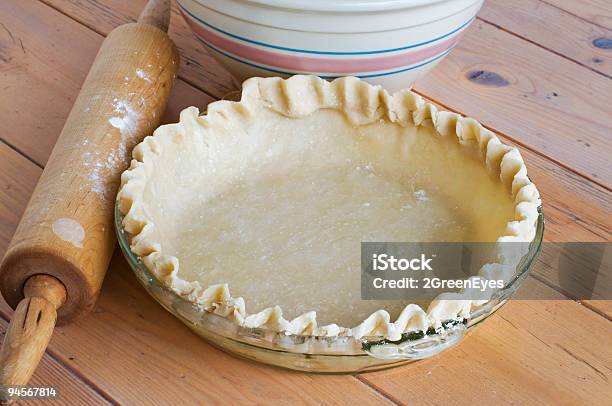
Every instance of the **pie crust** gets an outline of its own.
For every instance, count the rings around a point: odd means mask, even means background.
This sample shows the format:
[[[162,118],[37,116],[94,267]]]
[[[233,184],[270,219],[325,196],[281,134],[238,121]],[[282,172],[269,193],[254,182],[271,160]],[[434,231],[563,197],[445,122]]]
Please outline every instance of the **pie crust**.
[[[528,177],[526,168],[518,150],[504,144],[491,132],[476,121],[451,112],[441,111],[418,95],[406,90],[390,95],[383,89],[351,77],[337,79],[331,82],[312,76],[297,75],[285,80],[278,78],[252,78],[243,83],[241,102],[219,101],[209,104],[207,115],[200,116],[197,108],[189,107],[181,113],[179,123],[161,126],[134,149],[130,168],[123,173],[117,198],[124,229],[131,237],[131,250],[165,286],[203,310],[225,317],[244,327],[259,327],[289,334],[321,336],[352,336],[356,338],[375,336],[398,340],[404,332],[425,331],[430,327],[439,328],[442,322],[465,317],[475,308],[484,304],[494,292],[486,291],[478,300],[467,299],[467,293],[444,293],[430,303],[426,311],[417,304],[406,304],[394,321],[387,310],[378,309],[354,327],[332,324],[318,325],[316,311],[307,311],[290,320],[284,319],[282,307],[273,305],[249,315],[243,297],[232,297],[227,283],[204,286],[197,280],[186,280],[180,272],[175,240],[186,242],[199,236],[190,234],[189,223],[182,222],[180,231],[172,231],[173,217],[164,211],[164,205],[175,205],[174,210],[190,210],[192,216],[199,212],[185,206],[191,197],[207,204],[200,195],[225,190],[229,181],[260,170],[285,170],[284,163],[299,161],[300,154],[291,155],[294,148],[278,137],[284,131],[294,131],[304,139],[311,133],[317,133],[316,142],[332,138],[338,126],[345,126],[347,132],[369,137],[375,132],[377,154],[389,154],[383,165],[407,164],[396,160],[393,151],[409,150],[401,131],[415,131],[410,138],[428,142],[426,137],[441,137],[467,155],[470,150],[482,171],[501,185],[510,203],[510,217],[502,222],[502,230],[493,241],[503,242],[512,241],[529,242],[534,239],[540,204],[539,192]],[[510,281],[516,272],[515,261],[501,253],[496,263],[485,264],[477,277]],[[479,221],[495,221],[492,209],[472,217]],[[267,156],[281,155],[271,169],[264,166]],[[191,184],[205,185],[207,192],[190,189]],[[216,164],[215,159],[222,154],[218,151],[225,151],[222,164]],[[322,153],[321,162],[332,159],[334,155]],[[447,164],[459,168],[461,164],[456,160]],[[466,186],[463,192],[459,189],[456,193],[474,193]],[[321,114],[319,121],[307,119]],[[224,173],[212,177],[217,168]],[[232,133],[239,133],[248,138],[236,137]],[[171,165],[173,173],[164,172]],[[253,145],[258,145],[258,149],[248,150]],[[440,238],[435,233],[429,239]],[[243,196],[250,199],[251,192]]]

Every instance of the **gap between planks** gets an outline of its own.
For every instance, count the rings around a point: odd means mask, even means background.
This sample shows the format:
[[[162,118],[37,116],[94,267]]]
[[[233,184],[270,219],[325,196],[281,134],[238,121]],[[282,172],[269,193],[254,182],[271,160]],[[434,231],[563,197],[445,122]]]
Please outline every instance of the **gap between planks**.
[[[396,405],[405,405],[406,403],[398,399],[387,391],[381,388],[369,381],[368,381],[366,377],[362,374],[354,375],[356,379],[373,390],[378,393],[384,398],[390,402]]]
[[[482,17],[478,16],[477,19],[498,29],[514,36],[522,40],[569,61],[574,63],[580,66],[604,77],[612,80],[612,76],[597,70],[577,60],[565,55],[546,46],[532,40],[522,35],[486,19]]]
[[[574,298],[570,293],[555,285],[546,279],[536,273],[530,272],[529,276],[564,296],[569,300],[571,300],[587,309],[592,311],[607,320],[612,322],[612,318],[603,311],[592,305],[588,303],[590,302]]]
[[[576,18],[586,22],[597,26],[604,29],[610,29],[610,27],[607,27],[595,21],[590,20],[561,7],[555,4],[545,0],[538,0],[541,2],[569,14]]]
[[[34,160],[18,148],[11,144],[10,142],[0,135],[0,142],[4,143],[7,147],[15,152],[42,170],[45,167]]]

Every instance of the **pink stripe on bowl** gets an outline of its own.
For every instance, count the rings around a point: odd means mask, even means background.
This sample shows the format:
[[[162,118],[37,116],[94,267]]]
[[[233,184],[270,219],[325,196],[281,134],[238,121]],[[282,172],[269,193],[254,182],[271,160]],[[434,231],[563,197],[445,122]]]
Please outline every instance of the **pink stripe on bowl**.
[[[374,58],[349,58],[339,59],[307,57],[268,51],[243,44],[227,38],[208,29],[192,17],[180,10],[184,17],[196,35],[207,42],[223,50],[240,57],[256,62],[285,70],[330,73],[347,74],[357,72],[370,72],[403,67],[418,63],[438,55],[449,49],[457,43],[462,34],[463,30],[436,44],[422,47],[412,48],[400,54],[385,56],[378,56]]]

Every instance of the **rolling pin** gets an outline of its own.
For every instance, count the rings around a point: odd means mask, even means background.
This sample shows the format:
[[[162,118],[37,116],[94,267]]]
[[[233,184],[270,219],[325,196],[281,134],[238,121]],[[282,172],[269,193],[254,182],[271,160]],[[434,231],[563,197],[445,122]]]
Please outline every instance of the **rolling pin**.
[[[115,197],[121,174],[128,166],[132,148],[156,128],[163,113],[180,63],[177,50],[167,33],[170,17],[170,0],[150,0],[136,22],[118,27],[109,34],[103,43],[70,113],[0,266],[0,289],[4,298],[15,310],[0,352],[0,387],[26,385],[47,347],[55,325],[68,323],[89,312],[94,306],[115,245],[113,218]]]

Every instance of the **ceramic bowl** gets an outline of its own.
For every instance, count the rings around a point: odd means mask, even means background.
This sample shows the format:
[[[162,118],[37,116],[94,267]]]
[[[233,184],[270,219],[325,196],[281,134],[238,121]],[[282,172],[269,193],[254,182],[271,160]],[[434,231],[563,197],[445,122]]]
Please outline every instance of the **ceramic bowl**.
[[[455,47],[466,29],[474,19],[484,0],[221,0],[177,0],[181,12],[196,37],[225,68],[240,82],[252,76],[287,76],[300,73],[330,78],[341,76],[357,76],[375,84],[380,84],[391,92],[411,86],[413,82],[427,73]]]

